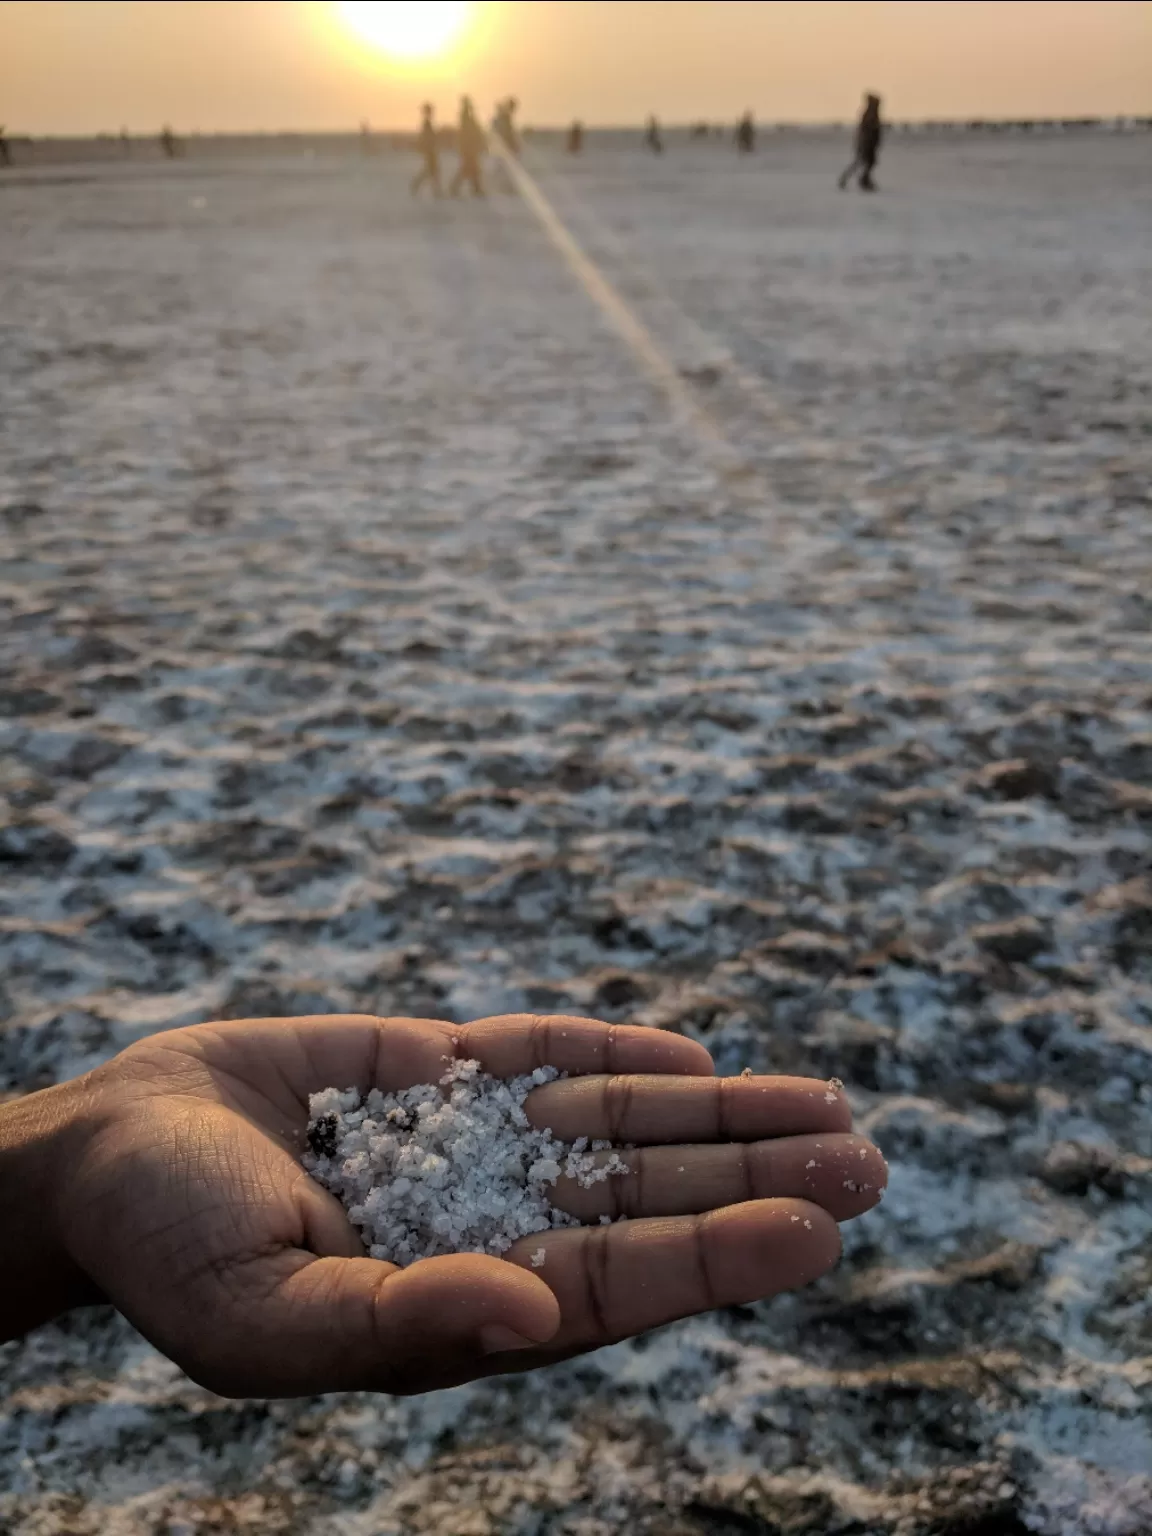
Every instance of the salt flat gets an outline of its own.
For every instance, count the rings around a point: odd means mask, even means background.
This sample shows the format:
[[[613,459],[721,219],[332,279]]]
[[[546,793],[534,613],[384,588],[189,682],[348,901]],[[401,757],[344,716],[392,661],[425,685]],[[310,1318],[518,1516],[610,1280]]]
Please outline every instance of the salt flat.
[[[828,135],[771,137],[744,163],[722,145],[676,142],[659,163],[623,139],[595,140],[578,163],[536,140],[527,161],[547,199],[690,393],[700,416],[679,416],[588,298],[524,202],[412,204],[407,157],[306,153],[16,170],[0,182],[0,537],[3,559],[0,1073],[10,1094],[74,1075],[149,1030],[215,1016],[353,1009],[458,1018],[521,1008],[637,1020],[696,1034],[722,1064],[839,1074],[893,1167],[884,1206],[848,1228],[842,1267],[807,1293],[690,1322],[555,1370],[405,1402],[354,1395],[270,1405],[224,1401],[193,1386],[111,1314],[85,1313],[0,1350],[0,1528],[17,1536],[173,1536],[245,1530],[341,1536],[586,1536],[1147,1534],[1152,1523],[1152,178],[1147,136],[893,140],[873,199],[834,190],[846,146]]]

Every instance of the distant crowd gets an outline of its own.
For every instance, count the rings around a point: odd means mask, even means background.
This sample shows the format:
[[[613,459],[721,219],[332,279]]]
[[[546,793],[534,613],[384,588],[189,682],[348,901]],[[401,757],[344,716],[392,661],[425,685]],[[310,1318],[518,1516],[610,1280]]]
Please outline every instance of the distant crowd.
[[[476,198],[485,195],[483,159],[487,146],[487,135],[477,116],[471,97],[465,95],[461,100],[455,138],[458,166],[448,189],[451,196],[459,196],[466,187]],[[422,165],[410,185],[414,196],[425,186],[437,197],[444,195],[440,166],[441,135],[435,121],[433,104],[425,103],[422,109],[422,119],[416,142]],[[514,157],[520,154],[520,136],[515,120],[518,103],[513,96],[498,102],[492,122],[492,130],[503,150]]]
[[[478,117],[471,96],[462,96],[453,138],[458,162],[447,193],[457,197],[467,189],[475,197],[485,196],[484,157],[488,147],[488,136]],[[879,96],[869,94],[857,129],[854,159],[839,180],[842,188],[856,175],[861,190],[876,191],[872,175],[879,153],[882,131]],[[410,185],[414,196],[426,188],[435,197],[446,195],[441,173],[442,136],[432,103],[424,103],[415,143],[422,162]],[[497,104],[490,124],[500,155],[519,159],[522,141],[516,119],[518,103],[515,97],[506,97]],[[756,145],[756,129],[752,111],[746,111],[739,117],[733,139],[740,154],[752,154]],[[164,125],[157,139],[164,158],[175,159],[184,154],[184,144],[169,125]],[[652,114],[644,127],[643,142],[652,154],[663,155],[665,144],[659,120]],[[574,120],[567,132],[566,149],[572,156],[583,153],[585,138],[583,123]],[[0,167],[11,164],[10,150],[4,127],[0,124]],[[123,154],[130,153],[131,140],[123,128],[119,136]],[[360,132],[363,145],[368,148],[371,136],[369,126],[362,122]],[[705,123],[692,128],[692,137],[706,137],[710,131]]]
[[[454,139],[459,164],[447,192],[456,197],[467,187],[477,198],[484,195],[483,157],[487,147],[487,136],[479,121],[471,97],[462,96]],[[856,132],[853,159],[838,180],[842,190],[855,177],[861,191],[877,191],[873,177],[883,134],[880,97],[868,92]],[[444,195],[440,163],[443,134],[436,123],[434,104],[424,103],[416,143],[422,164],[410,183],[413,196],[427,188],[436,198]],[[490,127],[501,154],[519,158],[522,143],[516,120],[517,98],[507,97],[497,104]],[[748,109],[737,121],[733,137],[739,154],[751,154],[757,145],[754,114]],[[642,140],[651,153],[662,156],[666,145],[658,118],[651,114],[646,123]],[[581,155],[584,147],[584,125],[577,119],[567,131],[566,148],[571,155]],[[695,124],[691,131],[693,138],[708,137],[708,124]]]

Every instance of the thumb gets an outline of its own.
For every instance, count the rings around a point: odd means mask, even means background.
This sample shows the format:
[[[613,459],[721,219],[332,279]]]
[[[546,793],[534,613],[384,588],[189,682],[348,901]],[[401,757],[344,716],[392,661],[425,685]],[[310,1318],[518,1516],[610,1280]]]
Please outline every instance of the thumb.
[[[317,1258],[300,1250],[288,1250],[250,1265],[243,1288],[235,1272],[230,1278],[227,1306],[220,1311],[210,1351],[200,1350],[202,1368],[189,1373],[223,1396],[290,1396],[342,1390],[372,1390],[408,1394],[456,1384],[490,1372],[493,1354],[541,1346],[559,1330],[560,1310],[554,1294],[541,1279],[513,1263],[474,1253],[421,1260],[405,1269],[366,1258]]]

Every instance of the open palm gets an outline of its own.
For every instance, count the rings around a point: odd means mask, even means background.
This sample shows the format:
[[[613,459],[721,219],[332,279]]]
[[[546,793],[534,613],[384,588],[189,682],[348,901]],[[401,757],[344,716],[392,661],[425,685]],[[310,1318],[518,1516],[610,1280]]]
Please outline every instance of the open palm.
[[[92,1131],[70,1173],[63,1214],[70,1254],[106,1297],[195,1380],[228,1395],[288,1395],[345,1389],[414,1392],[557,1360],[701,1310],[751,1301],[808,1282],[831,1268],[840,1254],[836,1221],[860,1213],[878,1200],[886,1172],[877,1149],[851,1131],[844,1097],[809,1078],[715,1078],[707,1051],[688,1040],[646,1029],[564,1017],[507,1016],[460,1026],[441,1021],[325,1016],[206,1024],[161,1034],[128,1049],[85,1080]],[[477,1058],[487,1072],[507,1078],[549,1064],[570,1075],[533,1091],[526,1106],[532,1120],[565,1140],[587,1135],[629,1144],[629,1172],[587,1189],[562,1179],[554,1203],[593,1225],[556,1229],[519,1242],[502,1259],[467,1253],[424,1260],[402,1270],[370,1259],[339,1203],[302,1168],[309,1094],[330,1086],[391,1091],[438,1079],[452,1056]],[[600,1214],[630,1218],[603,1226]]]

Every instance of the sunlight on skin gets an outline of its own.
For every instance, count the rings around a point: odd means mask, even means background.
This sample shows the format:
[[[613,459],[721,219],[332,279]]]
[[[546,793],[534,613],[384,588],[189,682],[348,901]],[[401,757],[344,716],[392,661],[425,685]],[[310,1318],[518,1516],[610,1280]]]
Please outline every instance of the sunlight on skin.
[[[401,60],[430,59],[442,54],[459,39],[470,18],[471,6],[463,0],[397,0],[395,4],[383,0],[340,0],[336,7],[339,21],[363,43],[382,53]]]

